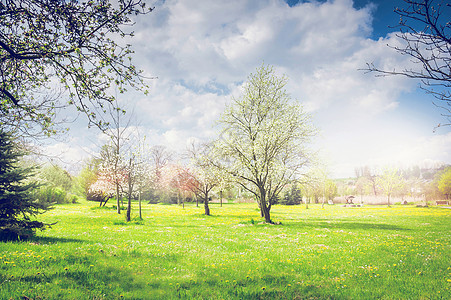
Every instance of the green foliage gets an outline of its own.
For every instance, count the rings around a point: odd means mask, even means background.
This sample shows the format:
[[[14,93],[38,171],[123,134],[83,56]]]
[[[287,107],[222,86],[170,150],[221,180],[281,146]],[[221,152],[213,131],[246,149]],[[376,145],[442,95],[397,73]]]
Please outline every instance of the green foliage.
[[[33,198],[35,198],[37,202],[41,203],[45,205],[59,204],[70,203],[76,203],[78,198],[74,195],[69,193],[65,190],[59,187],[47,186],[42,186],[35,190],[33,194]]]
[[[36,215],[46,210],[48,205],[34,201],[32,193],[39,185],[35,182],[27,182],[27,179],[32,176],[33,168],[23,168],[19,166],[19,160],[24,154],[19,151],[17,145],[15,145],[12,137],[0,129],[0,240],[22,239],[27,238],[34,234],[36,228],[43,229],[46,224],[32,219]]]
[[[377,183],[384,192],[387,197],[388,205],[390,205],[390,199],[393,194],[400,190],[404,188],[405,184],[405,180],[398,174],[398,170],[393,168],[386,168],[383,172],[376,180]]]
[[[87,197],[89,190],[90,186],[97,180],[97,177],[99,161],[95,159],[90,159],[92,160],[88,161],[80,172],[78,176],[75,177],[74,182],[74,192],[78,195],[83,197]]]
[[[67,192],[71,191],[73,184],[73,180],[71,175],[67,171],[60,167],[56,165],[50,165],[40,170],[39,174],[39,178],[42,183],[48,186],[57,187]]]
[[[283,198],[279,201],[280,204],[287,205],[297,205],[302,203],[302,194],[301,190],[296,184],[292,184],[291,189],[287,189],[284,194]]]
[[[106,106],[110,105],[115,99],[109,91],[115,87],[122,93],[129,87],[140,89],[144,84],[141,73],[131,62],[131,45],[117,42],[121,38],[130,38],[133,34],[123,29],[132,23],[132,17],[149,12],[143,0],[120,0],[64,1],[15,0],[1,2],[0,27],[0,49],[2,81],[0,87],[0,120],[5,127],[20,131],[21,135],[36,136],[37,132],[47,135],[54,134],[59,130],[54,122],[57,109],[68,104],[74,106],[81,112],[85,113],[90,122],[102,128],[106,125],[96,114],[106,111]],[[60,86],[56,87],[67,92],[66,97],[61,97],[60,93],[50,91],[59,80]]]
[[[450,198],[451,192],[451,167],[446,168],[440,175],[439,173],[438,187],[439,191],[448,199]]]

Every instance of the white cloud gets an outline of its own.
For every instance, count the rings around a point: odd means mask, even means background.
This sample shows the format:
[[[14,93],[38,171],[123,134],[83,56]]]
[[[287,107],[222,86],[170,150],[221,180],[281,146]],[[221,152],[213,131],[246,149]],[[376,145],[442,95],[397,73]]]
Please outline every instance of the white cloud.
[[[155,2],[155,10],[143,18],[138,19],[135,28],[136,36],[131,42],[136,53],[134,61],[148,75],[159,76],[152,81],[149,96],[129,94],[126,99],[135,104],[136,117],[147,130],[150,144],[164,144],[178,150],[184,148],[188,139],[207,139],[214,136],[213,124],[232,95],[238,95],[241,84],[251,72],[263,62],[274,65],[279,72],[284,72],[290,79],[287,89],[293,98],[301,100],[307,109],[315,113],[317,126],[323,129],[324,142],[320,145],[331,153],[335,164],[349,167],[370,162],[381,163],[392,154],[409,150],[411,154],[400,154],[399,158],[408,157],[412,160],[429,159],[450,159],[441,152],[444,147],[443,143],[430,141],[428,136],[387,121],[381,116],[403,109],[401,96],[413,91],[416,83],[402,77],[378,78],[361,70],[367,62],[389,69],[409,65],[408,58],[401,56],[385,45],[398,43],[396,36],[391,34],[376,41],[370,39],[373,5],[356,11],[351,0],[300,3],[291,8],[283,0],[232,0],[228,1],[169,0]],[[416,147],[415,136],[422,136],[429,146]]]

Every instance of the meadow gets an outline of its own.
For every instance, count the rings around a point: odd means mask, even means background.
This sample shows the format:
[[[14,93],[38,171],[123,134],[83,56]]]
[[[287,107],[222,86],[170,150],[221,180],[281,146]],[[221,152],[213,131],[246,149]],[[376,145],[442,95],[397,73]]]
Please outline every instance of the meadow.
[[[124,215],[117,215],[112,207],[98,208],[98,203],[82,202],[77,204],[58,205],[52,210],[39,216],[40,220],[57,224],[28,241],[0,243],[0,299],[250,299],[451,299],[451,209],[436,207],[392,206],[366,206],[359,208],[347,208],[336,205],[287,206],[273,206],[272,218],[281,225],[262,224],[256,204],[211,204],[212,216],[204,216],[202,207],[189,204],[184,207],[174,205],[148,204],[143,206],[143,221],[136,220],[125,224]]]

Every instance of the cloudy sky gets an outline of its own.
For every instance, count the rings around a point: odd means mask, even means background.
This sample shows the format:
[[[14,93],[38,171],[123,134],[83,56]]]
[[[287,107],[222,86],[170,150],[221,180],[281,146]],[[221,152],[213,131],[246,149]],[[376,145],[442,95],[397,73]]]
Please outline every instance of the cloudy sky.
[[[151,145],[163,144],[179,152],[184,149],[189,138],[205,140],[215,136],[214,124],[232,95],[239,96],[241,86],[249,74],[263,63],[273,65],[278,73],[287,75],[290,80],[286,90],[313,115],[314,124],[320,131],[312,146],[327,163],[332,177],[353,176],[355,167],[366,165],[377,167],[392,165],[402,166],[432,164],[438,162],[451,163],[451,127],[445,127],[433,132],[434,127],[445,120],[432,102],[433,98],[418,89],[418,82],[401,77],[376,77],[358,69],[365,68],[367,62],[388,69],[411,64],[408,58],[401,56],[387,46],[398,44],[394,29],[387,27],[397,25],[398,19],[392,8],[403,5],[402,0],[332,0],[328,1],[260,0],[161,0],[154,2],[155,11],[137,20],[134,27],[135,35],[131,42],[135,51],[134,63],[148,75],[159,77],[150,81],[150,95],[135,93],[120,96],[122,102],[134,109],[133,122],[138,123]],[[64,161],[77,164],[80,158],[99,151],[99,132],[94,129],[87,130],[87,120],[79,118],[64,141],[54,143],[47,148],[48,153],[65,152]]]

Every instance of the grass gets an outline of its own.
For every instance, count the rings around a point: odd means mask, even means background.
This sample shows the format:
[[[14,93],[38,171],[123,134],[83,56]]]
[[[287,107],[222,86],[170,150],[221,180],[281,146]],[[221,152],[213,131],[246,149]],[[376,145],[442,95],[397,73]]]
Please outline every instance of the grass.
[[[436,207],[420,208],[410,206],[347,208],[331,206],[310,205],[308,210],[303,206],[275,206],[272,210],[273,219],[283,225],[262,225],[256,204],[211,204],[213,216],[204,216],[202,206],[185,205],[185,210],[176,205],[145,205],[143,212],[144,221],[124,222],[124,215],[117,215],[114,210],[97,208],[95,203],[84,202],[80,204],[61,205],[41,216],[41,220],[58,223],[50,229],[39,233],[32,241],[0,243],[0,299],[276,299],[451,299],[451,275],[450,210]]]

